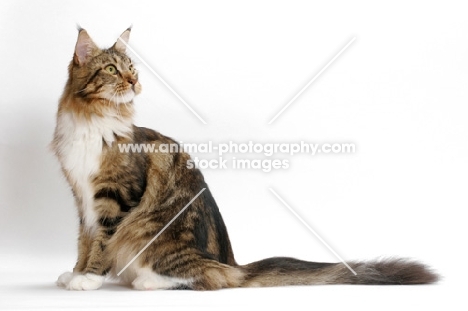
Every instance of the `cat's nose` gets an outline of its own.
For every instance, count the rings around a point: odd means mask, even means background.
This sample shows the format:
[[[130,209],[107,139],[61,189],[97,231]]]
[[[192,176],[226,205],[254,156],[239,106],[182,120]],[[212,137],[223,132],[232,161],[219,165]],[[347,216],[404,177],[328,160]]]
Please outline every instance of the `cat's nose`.
[[[135,85],[137,83],[137,79],[135,78],[128,78],[128,83],[132,84],[130,85]]]

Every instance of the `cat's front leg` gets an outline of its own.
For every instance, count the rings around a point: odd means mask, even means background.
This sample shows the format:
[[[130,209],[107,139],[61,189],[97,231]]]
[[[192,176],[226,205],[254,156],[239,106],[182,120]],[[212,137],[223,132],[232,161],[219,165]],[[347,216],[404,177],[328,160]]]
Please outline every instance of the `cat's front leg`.
[[[83,271],[86,266],[92,242],[92,238],[88,231],[85,227],[81,219],[80,223],[78,243],[78,258],[74,268],[72,272],[68,271],[61,274],[57,279],[56,283],[59,287],[68,288],[70,282],[74,276],[82,274]]]
[[[66,272],[59,276],[57,281],[57,285],[70,290],[94,290],[101,287],[108,271],[109,267],[105,253],[105,247],[107,239],[108,238],[106,232],[100,228],[93,234],[88,230],[82,226],[80,226],[80,234],[78,246],[78,259],[73,272]]]

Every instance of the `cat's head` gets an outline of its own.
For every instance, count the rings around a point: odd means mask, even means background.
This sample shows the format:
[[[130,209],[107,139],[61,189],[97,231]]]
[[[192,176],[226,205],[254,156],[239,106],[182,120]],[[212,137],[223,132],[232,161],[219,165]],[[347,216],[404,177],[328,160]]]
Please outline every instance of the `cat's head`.
[[[130,29],[125,30],[112,47],[105,49],[99,49],[84,29],[79,29],[79,33],[76,45],[73,59],[69,67],[69,90],[75,96],[86,100],[93,101],[97,99],[101,99],[117,105],[131,103],[134,97],[141,92],[141,86],[138,80],[138,73],[134,67],[131,60],[126,54],[126,45],[129,39]]]

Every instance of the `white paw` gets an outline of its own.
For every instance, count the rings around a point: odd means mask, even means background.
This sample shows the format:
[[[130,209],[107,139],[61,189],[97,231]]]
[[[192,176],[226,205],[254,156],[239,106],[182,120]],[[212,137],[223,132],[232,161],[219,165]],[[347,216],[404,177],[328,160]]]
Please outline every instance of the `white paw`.
[[[58,278],[56,282],[57,286],[65,288],[67,288],[68,285],[71,279],[73,278],[74,274],[71,272],[64,272],[66,273],[62,273]]]
[[[147,275],[143,275],[145,276],[140,276],[135,279],[132,283],[134,289],[141,290],[151,290],[162,289],[160,282],[155,278],[151,276]]]
[[[170,289],[176,287],[180,285],[187,285],[191,283],[191,280],[187,280],[169,277],[160,275],[153,272],[150,269],[144,268],[139,271],[139,275],[132,283],[134,289],[141,290],[151,290],[166,289]]]
[[[132,283],[134,289],[141,290],[152,290],[165,289],[169,289],[179,284],[163,276],[161,276],[155,273],[148,274],[144,274],[137,277]]]
[[[104,280],[104,276],[100,276],[95,274],[89,273],[82,275],[73,275],[72,279],[71,279],[66,287],[69,290],[94,290],[100,288],[102,285]]]

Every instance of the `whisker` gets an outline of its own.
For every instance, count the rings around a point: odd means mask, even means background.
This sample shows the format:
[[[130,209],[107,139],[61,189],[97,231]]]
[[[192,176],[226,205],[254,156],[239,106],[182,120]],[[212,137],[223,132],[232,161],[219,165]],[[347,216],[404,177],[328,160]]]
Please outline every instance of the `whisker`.
[[[115,103],[117,113],[118,117],[121,117],[119,118],[123,119],[123,117],[121,113],[119,104]],[[121,99],[122,100],[123,100],[122,95],[119,93],[118,95]]]
[[[112,95],[110,99],[107,99],[107,105],[110,105],[110,103],[113,97]]]
[[[117,92],[118,91],[114,91],[114,93],[110,99],[108,101],[108,105],[110,105],[114,98]]]

